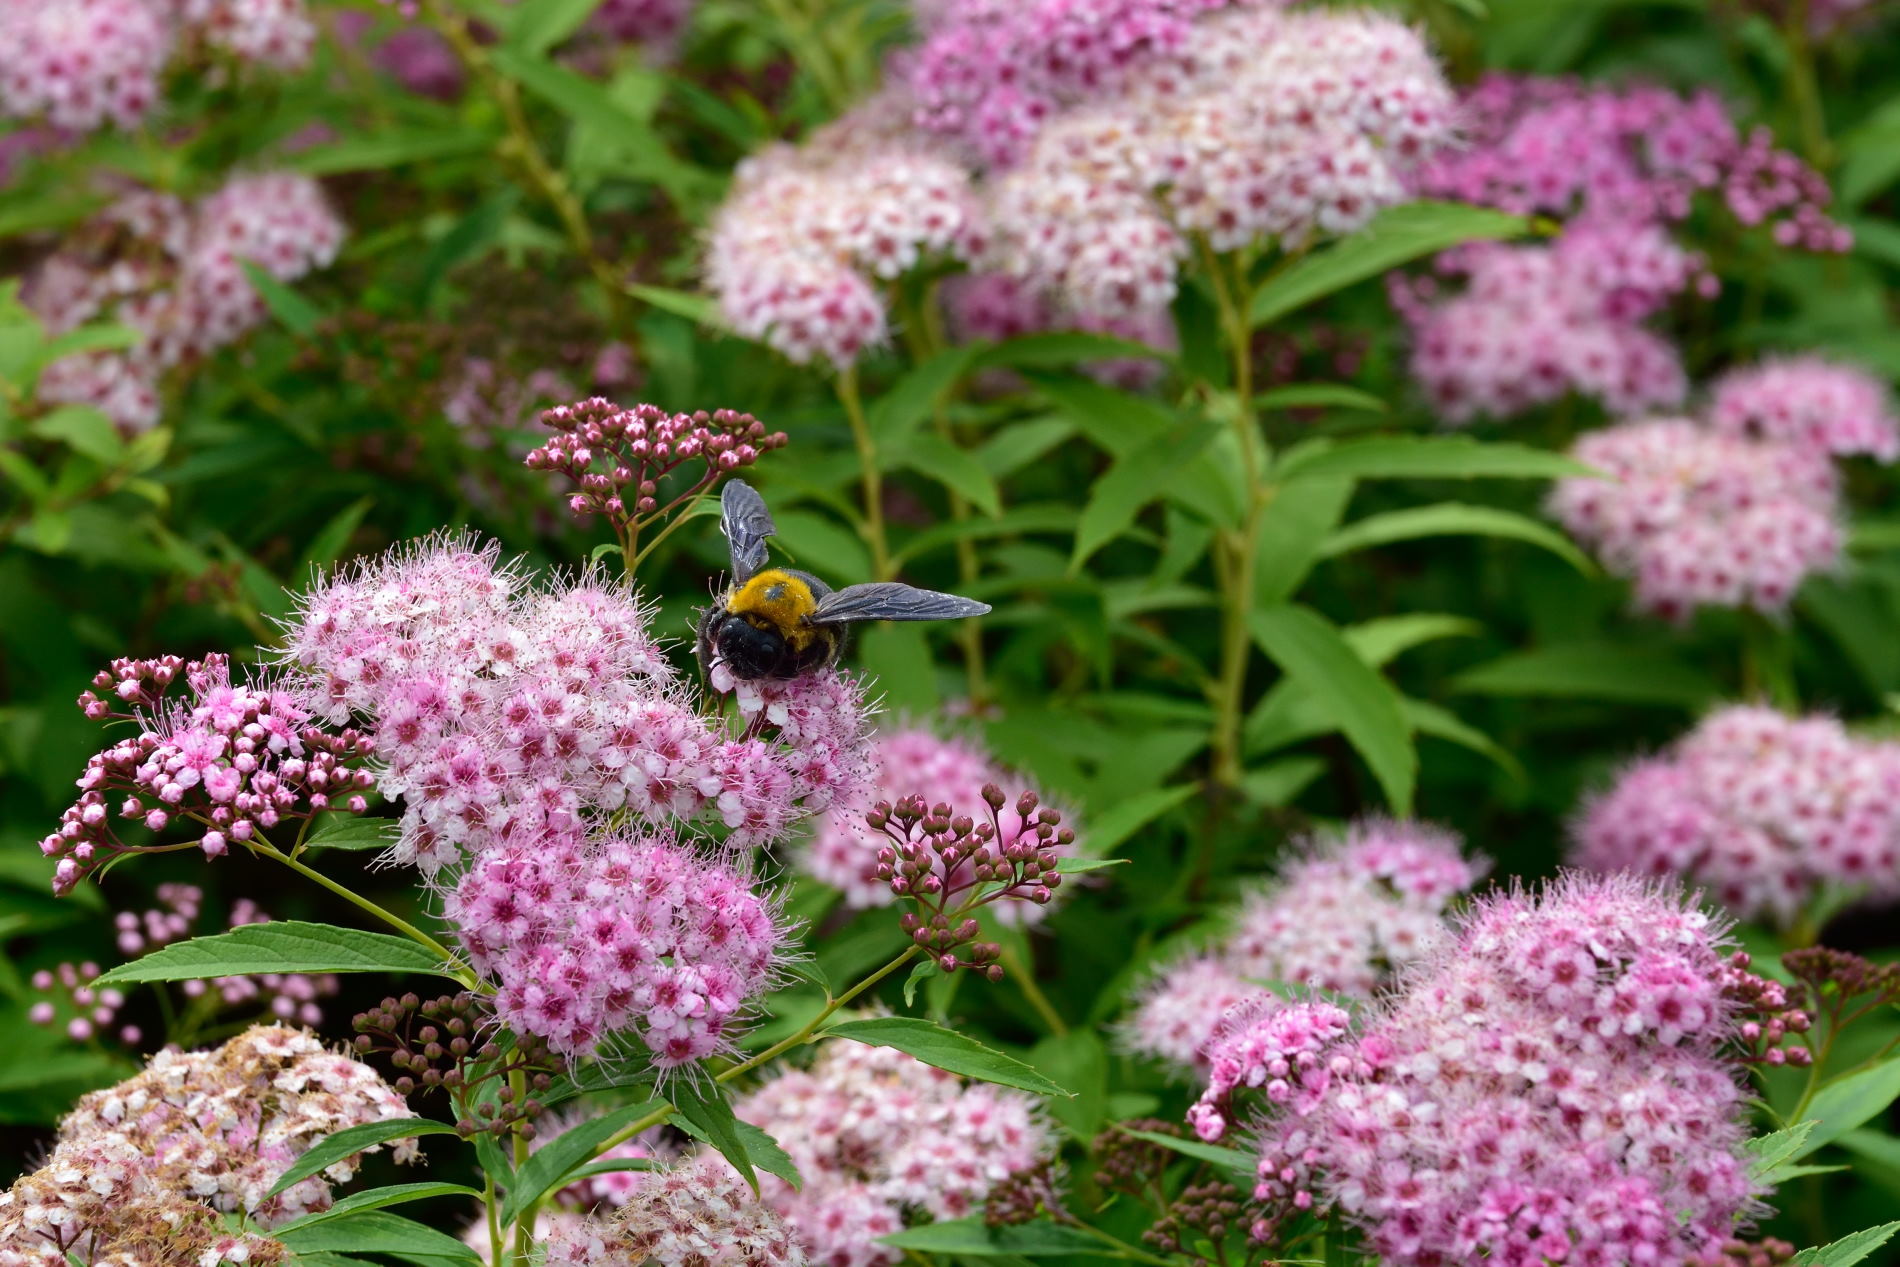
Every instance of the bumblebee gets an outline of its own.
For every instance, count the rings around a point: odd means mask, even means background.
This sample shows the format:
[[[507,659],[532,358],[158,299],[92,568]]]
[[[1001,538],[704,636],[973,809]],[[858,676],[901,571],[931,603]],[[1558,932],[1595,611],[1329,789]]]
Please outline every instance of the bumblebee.
[[[973,617],[991,611],[987,603],[892,582],[862,583],[835,590],[811,574],[791,568],[763,568],[768,556],[766,541],[777,530],[762,497],[745,482],[734,479],[723,486],[721,528],[730,548],[732,585],[699,617],[695,650],[703,672],[709,673],[715,658],[743,679],[786,679],[836,663],[843,649],[847,625],[872,620],[916,621]]]

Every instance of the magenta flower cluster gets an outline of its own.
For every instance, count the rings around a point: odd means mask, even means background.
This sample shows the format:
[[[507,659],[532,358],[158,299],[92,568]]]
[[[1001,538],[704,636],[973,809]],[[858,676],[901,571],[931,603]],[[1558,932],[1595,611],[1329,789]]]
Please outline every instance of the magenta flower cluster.
[[[1186,1116],[1200,1138],[1207,1141],[1220,1140],[1228,1129],[1231,1097],[1243,1089],[1259,1090],[1268,1103],[1304,1115],[1317,1108],[1330,1084],[1333,1055],[1349,1028],[1350,1015],[1343,1009],[1323,1001],[1286,1006],[1274,995],[1263,994],[1226,1013],[1200,1053],[1207,1069],[1205,1090]]]
[[[967,737],[944,737],[922,727],[907,726],[879,732],[870,746],[870,779],[815,820],[810,838],[798,859],[800,867],[815,879],[839,889],[847,909],[867,909],[893,902],[891,875],[880,875],[881,851],[894,848],[892,840],[865,822],[865,815],[878,801],[894,802],[919,794],[932,804],[945,803],[973,816],[982,814],[985,786],[1020,786],[1021,777],[1001,766]],[[1044,917],[1046,906],[1032,902],[1007,902],[993,908],[998,919],[1012,923],[1035,923]],[[1024,825],[1010,804],[999,809],[999,832],[1012,839],[1022,836]],[[1073,842],[1058,849],[1058,857],[1074,855],[1080,847]]]
[[[118,661],[95,679],[95,686],[132,703],[132,711],[116,711],[89,690],[78,702],[90,718],[134,721],[139,730],[92,757],[77,783],[82,795],[62,816],[60,828],[39,842],[45,856],[56,859],[54,891],[63,895],[99,867],[121,854],[188,847],[144,844],[120,836],[113,821],[136,822],[152,832],[187,823],[206,858],[220,857],[234,844],[270,844],[268,833],[333,808],[362,813],[373,776],[356,765],[373,747],[368,736],[354,729],[325,730],[300,692],[277,680],[234,684],[226,657],[211,656],[180,667],[175,656],[156,661]],[[182,669],[189,698],[158,698]]]
[[[1743,1040],[1744,1020],[1730,999],[1743,979],[1761,985],[1725,956],[1720,926],[1680,894],[1627,877],[1569,877],[1538,894],[1512,893],[1483,900],[1406,980],[1402,993],[1374,1014],[1357,1037],[1322,1043],[1334,1030],[1322,1004],[1295,1005],[1309,1014],[1287,1091],[1261,1118],[1258,1198],[1266,1207],[1255,1233],[1266,1237],[1301,1210],[1334,1206],[1363,1229],[1373,1254],[1395,1266],[1482,1261],[1533,1267],[1550,1262],[1665,1263],[1718,1252],[1757,1196],[1745,1155],[1746,1096],[1723,1046]],[[1262,1045],[1268,1059],[1286,1059],[1283,1049]]]
[[[1419,194],[1567,218],[1566,227],[1550,245],[1476,245],[1448,252],[1436,261],[1436,276],[1393,279],[1394,298],[1413,332],[1412,371],[1443,419],[1460,423],[1481,415],[1507,416],[1576,392],[1620,413],[1674,406],[1687,392],[1678,351],[1644,324],[1682,296],[1712,294],[1717,284],[1699,255],[1678,243],[1674,229],[1704,201],[1717,200],[1743,227],[1767,226],[1778,246],[1837,253],[1852,245],[1849,233],[1825,213],[1831,195],[1824,179],[1794,156],[1777,148],[1765,128],[1742,136],[1722,104],[1707,91],[1687,98],[1656,86],[1602,87],[1569,80],[1491,74],[1462,103],[1470,145],[1442,151],[1416,171],[1412,184]]]
[[[1607,569],[1632,581],[1635,605],[1669,619],[1684,620],[1700,605],[1748,606],[1770,614],[1782,611],[1806,576],[1836,565],[1842,542],[1838,476],[1827,450],[1751,438],[1711,428],[1689,418],[1659,418],[1621,423],[1585,434],[1573,447],[1572,455],[1605,475],[1563,478],[1551,491],[1548,510],[1572,536],[1594,550]]]
[[[993,1188],[1011,1176],[1029,1170],[1054,1152],[1055,1140],[1032,1097],[985,1083],[969,1083],[896,1050],[837,1040],[826,1043],[809,1069],[785,1071],[736,1104],[737,1114],[784,1144],[804,1180],[797,1188],[773,1176],[761,1176],[763,1199],[780,1214],[813,1260],[834,1267],[882,1267],[902,1261],[902,1251],[879,1244],[879,1238],[901,1230],[910,1211],[934,1220],[958,1219],[979,1211]]]
[[[497,1014],[514,1029],[544,1037],[555,1051],[570,1055],[593,1054],[613,1033],[630,1032],[650,1050],[654,1066],[669,1070],[729,1048],[735,1020],[773,981],[787,931],[770,900],[755,891],[740,865],[706,857],[665,837],[612,837],[596,842],[553,837],[489,850],[469,865],[444,907],[476,967],[502,983],[494,1001]]]
[[[1305,842],[1302,854],[1282,868],[1274,882],[1248,896],[1215,946],[1164,966],[1143,985],[1121,1033],[1130,1050],[1206,1075],[1211,1043],[1225,1018],[1246,1004],[1250,1015],[1274,999],[1304,987],[1366,999],[1395,971],[1416,960],[1442,935],[1447,908],[1484,876],[1486,863],[1462,856],[1456,836],[1426,824],[1372,819],[1351,823],[1340,835]]]
[[[0,45],[0,116],[40,120],[64,132],[86,132],[109,123],[128,130],[143,122],[161,98],[160,79],[176,53],[201,46],[244,63],[281,71],[298,70],[309,61],[316,33],[303,0],[0,0],[0,24],[8,33]]]
[[[1900,456],[1900,419],[1882,382],[1864,370],[1813,356],[1775,358],[1727,372],[1713,382],[1707,413],[1708,422],[1718,431],[1772,441],[1835,456],[1867,455],[1888,464]]]
[[[1685,877],[1742,917],[1791,924],[1829,886],[1889,897],[1900,893],[1900,743],[1854,736],[1830,716],[1791,717],[1765,707],[1735,706],[1714,712],[1665,752],[1630,765],[1607,790],[1591,799],[1572,827],[1573,862],[1593,870]]]
[[[102,410],[126,433],[150,428],[160,420],[162,381],[167,373],[235,341],[263,320],[267,310],[243,269],[246,262],[285,282],[332,262],[345,233],[314,180],[298,175],[267,174],[235,178],[204,200],[188,205],[168,195],[138,192],[116,203],[42,264],[29,279],[22,296],[52,334],[64,334],[89,323],[112,322],[130,327],[138,337],[131,349],[76,352],[55,361],[41,375],[37,394],[47,404],[86,404]]]

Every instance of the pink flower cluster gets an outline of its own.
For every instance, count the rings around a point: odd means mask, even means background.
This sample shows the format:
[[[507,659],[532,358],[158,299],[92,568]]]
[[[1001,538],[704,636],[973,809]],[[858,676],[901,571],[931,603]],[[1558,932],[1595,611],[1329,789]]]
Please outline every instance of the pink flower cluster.
[[[314,1027],[321,1024],[324,1015],[315,1000],[338,992],[335,975],[273,974],[186,980],[180,986],[187,999],[213,999],[225,1008],[254,1002],[263,1005],[278,1019]],[[50,995],[57,987],[68,1007],[61,1009],[48,997],[30,1006],[27,1019],[39,1025],[52,1024],[62,1010],[74,1013],[65,1028],[74,1041],[85,1041],[112,1025],[126,997],[116,988],[97,989],[90,983],[101,973],[97,963],[66,963],[33,974],[33,989]],[[191,936],[201,911],[203,892],[198,886],[173,882],[157,886],[158,906],[142,912],[122,911],[114,916],[118,950],[130,958]],[[239,899],[233,906],[228,927],[267,922],[269,918],[249,899]],[[137,1025],[126,1025],[118,1031],[119,1041],[136,1047],[144,1036]]]
[[[0,0],[0,24],[9,36],[0,46],[0,116],[40,119],[63,132],[87,132],[108,123],[127,129],[139,126],[160,99],[160,79],[176,51],[200,44],[244,62],[279,71],[300,70],[309,60],[316,32],[303,0]]]
[[[1638,762],[1586,806],[1572,827],[1573,862],[1593,870],[1680,877],[1701,887],[1740,916],[1791,924],[1827,885],[1864,889],[1881,898],[1900,894],[1900,744],[1856,737],[1831,717],[1792,718],[1769,708],[1736,706],[1716,711],[1664,753]]]
[[[1756,1196],[1742,1145],[1747,1132],[1746,1094],[1721,1048],[1741,1038],[1743,1023],[1729,997],[1748,975],[1726,957],[1719,925],[1679,894],[1629,879],[1569,877],[1537,895],[1514,893],[1483,900],[1407,979],[1403,992],[1368,1022],[1362,1034],[1304,1062],[1298,1090],[1269,1105],[1260,1129],[1258,1237],[1269,1238],[1284,1219],[1303,1208],[1334,1205],[1365,1232],[1372,1253],[1393,1266],[1481,1261],[1532,1267],[1553,1261],[1600,1263],[1676,1262],[1717,1251]],[[1312,1035],[1332,1032],[1324,1018],[1311,1017]]]
[[[555,1051],[570,1055],[593,1054],[614,1033],[630,1032],[646,1046],[655,1067],[669,1070],[727,1049],[738,1018],[772,985],[789,931],[770,900],[754,890],[745,871],[733,863],[707,858],[667,838],[610,837],[594,843],[551,837],[539,842],[490,850],[472,863],[446,901],[445,910],[477,968],[501,981],[494,1001],[497,1014],[516,1030],[545,1038]]]
[[[1676,348],[1644,325],[1683,295],[1712,295],[1718,284],[1697,254],[1677,242],[1673,227],[1691,215],[1701,195],[1714,195],[1743,226],[1769,225],[1775,242],[1786,248],[1831,252],[1848,250],[1852,237],[1824,211],[1831,196],[1825,180],[1790,153],[1777,149],[1765,128],[1741,136],[1724,106],[1710,92],[1684,97],[1650,84],[1608,89],[1571,80],[1495,74],[1484,78],[1462,102],[1470,145],[1441,151],[1412,175],[1417,194],[1569,218],[1565,230],[1549,246],[1475,245],[1445,253],[1435,263],[1436,276],[1393,279],[1394,301],[1413,332],[1413,372],[1443,419],[1457,424],[1481,415],[1504,416],[1575,393],[1599,400],[1616,413],[1676,405],[1688,386]]]
[[[1606,476],[1563,478],[1550,493],[1549,510],[1571,535],[1594,550],[1608,569],[1633,581],[1635,605],[1671,619],[1686,619],[1698,605],[1750,606],[1770,614],[1784,609],[1806,575],[1835,565],[1841,546],[1838,478],[1827,450],[1727,434],[1683,417],[1630,421],[1588,433],[1573,446],[1572,455]]]
[[[1122,1036],[1133,1051],[1205,1074],[1209,1067],[1209,1043],[1241,1003],[1256,1008],[1293,988],[1317,988],[1366,999],[1394,972],[1417,959],[1441,936],[1448,907],[1485,875],[1485,861],[1463,857],[1456,836],[1427,824],[1370,819],[1353,823],[1337,836],[1305,842],[1302,855],[1281,869],[1275,882],[1248,896],[1218,945],[1165,967],[1143,987]]]
[[[922,727],[910,726],[880,732],[870,744],[870,779],[817,818],[808,843],[799,856],[799,866],[813,878],[839,889],[847,909],[867,909],[892,903],[891,877],[879,878],[880,852],[892,846],[885,833],[866,824],[865,815],[879,800],[893,803],[920,794],[930,803],[946,803],[967,814],[980,815],[986,786],[1020,786],[1021,777],[1003,768],[967,738],[944,738]],[[996,918],[1007,923],[1035,923],[1044,917],[1046,906],[1031,902],[1006,902],[993,907]],[[1001,836],[1020,837],[1026,824],[1006,805],[1000,812]],[[1061,853],[1075,853],[1080,846],[1064,846]]]
[[[63,895],[96,868],[123,853],[178,848],[128,843],[113,829],[112,818],[137,822],[154,833],[188,821],[206,858],[222,857],[232,843],[267,842],[266,832],[332,808],[363,812],[373,776],[352,764],[369,754],[370,738],[351,728],[332,733],[318,724],[301,693],[280,682],[232,683],[227,658],[216,655],[182,666],[190,698],[159,700],[180,667],[175,656],[156,661],[121,660],[95,678],[95,686],[133,703],[133,712],[118,712],[88,690],[78,701],[90,719],[134,721],[139,730],[92,757],[77,783],[82,795],[62,816],[60,828],[40,841],[43,854],[56,860],[53,889]]]
[[[0,1200],[0,1262],[9,1267],[67,1267],[69,1250],[85,1261],[108,1262],[104,1247],[156,1226],[172,1227],[163,1242],[174,1255],[190,1245],[195,1256],[165,1261],[271,1263],[282,1255],[276,1242],[232,1231],[210,1215],[239,1212],[265,1229],[331,1205],[331,1185],[353,1175],[358,1157],[345,1158],[274,1196],[265,1195],[278,1179],[315,1141],[348,1127],[415,1116],[373,1070],[294,1029],[255,1026],[213,1051],[160,1051],[145,1071],[118,1086],[88,1094],[60,1124],[59,1136],[44,1167],[20,1179]],[[394,1145],[395,1160],[410,1161],[418,1156],[413,1140]]]
[[[588,815],[622,812],[664,830],[705,815],[721,821],[736,846],[779,839],[799,818],[823,809],[859,776],[868,739],[863,699],[852,681],[832,671],[769,685],[775,715],[758,717],[737,737],[697,710],[692,695],[650,637],[650,612],[623,589],[592,578],[541,589],[498,560],[497,549],[465,539],[437,537],[326,580],[303,597],[286,637],[286,657],[337,721],[364,715],[375,737],[382,791],[405,799],[402,832],[391,857],[433,874],[446,864],[497,846],[569,839]]]
[[[1207,1085],[1186,1116],[1200,1138],[1207,1141],[1219,1140],[1228,1130],[1231,1096],[1243,1089],[1259,1089],[1269,1104],[1286,1106],[1296,1114],[1312,1113],[1330,1085],[1332,1058],[1349,1027],[1350,1015],[1339,1007],[1321,1001],[1285,1007],[1278,998],[1267,993],[1227,1013],[1200,1053],[1207,1067]]]
[[[722,1157],[706,1155],[642,1176],[628,1201],[610,1216],[557,1220],[541,1245],[545,1267],[624,1267],[628,1264],[652,1264],[656,1267],[804,1267],[808,1255],[775,1212],[760,1200]]]
[[[893,107],[878,97],[795,148],[780,144],[743,162],[736,173],[733,189],[711,223],[705,277],[729,325],[742,336],[766,342],[800,365],[819,357],[843,368],[888,337],[887,313],[878,287],[928,259],[969,257],[978,219],[966,171],[909,141],[881,133],[875,118]]]
[[[835,1267],[877,1267],[902,1261],[902,1252],[876,1243],[905,1226],[905,1212],[916,1211],[933,1220],[958,1219],[979,1211],[993,1187],[1051,1155],[1056,1144],[1031,1097],[985,1083],[969,1083],[893,1049],[836,1040],[826,1043],[809,1069],[784,1072],[737,1103],[736,1114],[782,1142],[804,1179],[800,1189],[770,1175],[760,1175],[764,1200],[781,1215],[814,1260]]]
[[[132,349],[79,352],[54,361],[41,376],[37,394],[48,404],[83,404],[98,407],[126,432],[148,429],[159,421],[161,380],[166,372],[230,344],[264,320],[266,308],[241,267],[247,262],[286,282],[332,262],[345,232],[312,179],[285,173],[239,177],[191,207],[168,195],[138,193],[119,201],[32,275],[22,295],[53,335],[91,323],[112,321],[130,327],[139,337]]]
[[[1719,431],[1773,441],[1836,456],[1865,454],[1885,463],[1900,458],[1900,422],[1883,384],[1868,372],[1812,355],[1776,359],[1730,371],[1713,382],[1707,420]]]

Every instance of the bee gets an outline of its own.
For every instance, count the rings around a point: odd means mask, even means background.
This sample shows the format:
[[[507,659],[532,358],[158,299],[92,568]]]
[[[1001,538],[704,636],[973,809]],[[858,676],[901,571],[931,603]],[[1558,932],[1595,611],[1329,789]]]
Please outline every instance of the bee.
[[[715,658],[743,679],[787,679],[831,665],[842,653],[847,625],[872,620],[914,621],[964,618],[988,613],[987,603],[889,581],[859,584],[835,590],[811,574],[791,568],[767,568],[767,539],[776,533],[775,525],[760,494],[736,478],[723,486],[721,528],[730,548],[732,585],[698,618],[696,652],[702,671],[709,674]]]

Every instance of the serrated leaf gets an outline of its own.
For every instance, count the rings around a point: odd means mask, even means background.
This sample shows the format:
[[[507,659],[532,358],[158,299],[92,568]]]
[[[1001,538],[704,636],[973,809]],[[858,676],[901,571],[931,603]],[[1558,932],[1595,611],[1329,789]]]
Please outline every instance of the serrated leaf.
[[[991,518],[1001,514],[1000,496],[995,481],[988,471],[974,455],[961,449],[934,432],[926,431],[911,437],[904,457],[909,468],[940,483]]]
[[[815,960],[796,960],[784,964],[784,970],[791,975],[816,986],[830,996],[831,992],[831,984],[827,975]]]
[[[483,1260],[457,1238],[406,1218],[383,1211],[366,1211],[300,1228],[286,1234],[273,1234],[295,1253],[378,1253],[431,1262],[456,1262],[481,1267]]]
[[[940,969],[934,959],[926,958],[916,964],[906,978],[903,989],[904,1004],[907,1009],[915,1006],[915,990],[922,982],[938,973]]]
[[[1065,858],[1059,860],[1056,870],[1062,875],[1084,874],[1121,865],[1127,865],[1131,860],[1119,858]]]
[[[239,265],[271,315],[294,334],[307,338],[325,316],[314,304],[251,260],[239,260]]]
[[[759,1188],[755,1167],[722,1084],[711,1083],[704,1087],[696,1083],[682,1080],[672,1094],[673,1102],[684,1127],[697,1137],[711,1144],[741,1175],[756,1194]]]
[[[1121,1133],[1164,1147],[1188,1157],[1208,1163],[1230,1173],[1244,1176],[1251,1184],[1256,1168],[1256,1159],[1253,1155],[1234,1149],[1206,1143],[1197,1139],[1179,1137],[1160,1133],[1116,1127]]]
[[[352,814],[332,812],[304,839],[303,848],[360,851],[386,848],[396,843],[400,830],[400,822],[394,819],[380,818],[367,818]]]
[[[1495,210],[1453,203],[1418,201],[1387,208],[1362,230],[1318,250],[1278,272],[1259,287],[1250,304],[1250,319],[1255,326],[1266,324],[1355,283],[1378,276],[1407,263],[1469,241],[1504,240],[1525,235],[1532,229],[1528,218]]]
[[[1791,1267],[1849,1267],[1864,1260],[1900,1232],[1900,1220],[1857,1232],[1821,1247],[1805,1249],[1796,1253],[1790,1261]]]
[[[1758,1182],[1772,1185],[1777,1182],[1772,1176],[1777,1167],[1792,1160],[1816,1125],[1813,1120],[1806,1120],[1788,1128],[1748,1140],[1744,1146],[1752,1158],[1750,1168],[1751,1177]]]
[[[1315,441],[1287,451],[1269,477],[1279,483],[1323,477],[1349,477],[1357,479],[1419,478],[1423,479],[1498,478],[1550,479],[1594,476],[1601,473],[1563,454],[1511,442],[1484,442],[1465,436],[1376,435],[1338,443]]]
[[[1356,653],[1337,628],[1309,608],[1288,604],[1253,612],[1248,622],[1256,644],[1294,681],[1304,684],[1372,770],[1396,815],[1410,815],[1417,772],[1417,755],[1398,695],[1391,685]]]
[[[754,1124],[734,1118],[736,1133],[746,1155],[754,1167],[783,1179],[795,1189],[802,1188],[802,1176],[791,1158],[771,1135]],[[703,1142],[713,1142],[694,1121],[676,1116],[670,1124]]]
[[[312,1212],[273,1229],[272,1236],[277,1237],[294,1230],[366,1210],[380,1209],[399,1204],[441,1196],[459,1196],[480,1199],[482,1192],[463,1185],[444,1182],[417,1182],[386,1186],[355,1193],[340,1199],[328,1209]]]
[[[1081,1231],[1043,1219],[1023,1224],[988,1227],[981,1215],[930,1223],[879,1238],[882,1244],[923,1254],[940,1254],[956,1257],[1020,1257],[1086,1255],[1120,1257],[1112,1246]]]
[[[904,1052],[932,1066],[969,1077],[1046,1095],[1066,1095],[1070,1093],[1021,1062],[959,1033],[915,1017],[869,1017],[836,1023],[821,1033],[824,1038],[846,1038],[876,1046],[888,1046]]]
[[[1804,1114],[1815,1121],[1806,1138],[1787,1156],[1790,1161],[1801,1159],[1885,1111],[1900,1095],[1900,1057],[1829,1082],[1815,1095]]]
[[[265,1195],[274,1197],[296,1183],[364,1150],[398,1140],[432,1135],[457,1133],[451,1125],[419,1117],[361,1123],[326,1136],[301,1155],[275,1182]]]
[[[1177,473],[1205,449],[1218,432],[1207,420],[1196,417],[1182,420],[1168,432],[1154,437],[1118,459],[1091,488],[1076,530],[1076,538],[1069,566],[1072,574],[1097,550],[1128,528],[1143,508],[1161,496]]]
[[[438,956],[414,942],[395,936],[302,921],[271,921],[176,943],[113,969],[96,980],[99,986],[140,982],[183,980],[270,973],[374,972],[448,974]]]
[[[1335,531],[1320,547],[1320,557],[1331,557],[1357,550],[1413,539],[1457,535],[1485,536],[1518,540],[1538,546],[1562,559],[1582,575],[1594,575],[1597,569],[1569,538],[1549,526],[1515,512],[1489,506],[1445,502],[1375,514],[1354,521]]]
[[[654,1100],[644,1103],[625,1106],[584,1121],[537,1147],[514,1175],[508,1186],[500,1217],[502,1224],[512,1224],[527,1206],[563,1185],[575,1168],[592,1159],[602,1143],[620,1131],[663,1107],[664,1101]]]

